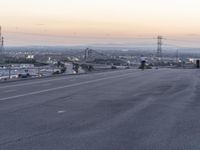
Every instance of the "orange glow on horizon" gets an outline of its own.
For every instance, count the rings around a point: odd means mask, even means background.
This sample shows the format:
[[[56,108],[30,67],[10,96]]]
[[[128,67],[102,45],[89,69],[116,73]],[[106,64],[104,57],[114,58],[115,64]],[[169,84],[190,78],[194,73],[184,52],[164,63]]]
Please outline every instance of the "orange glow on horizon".
[[[191,0],[153,0],[149,1],[145,0],[108,0],[110,1],[103,0],[99,1],[93,0],[43,0],[44,1],[36,0],[8,0],[0,2],[1,8],[0,12],[1,24],[3,27],[4,34],[6,35],[7,41],[11,38],[20,37],[20,35],[24,42],[19,42],[19,44],[29,44],[32,39],[26,39],[29,33],[29,38],[36,37],[36,35],[41,38],[50,35],[55,35],[54,38],[65,36],[73,39],[77,38],[76,43],[86,40],[86,38],[96,40],[105,38],[105,40],[110,38],[115,39],[125,38],[124,39],[136,37],[141,35],[145,37],[153,37],[159,34],[163,35],[172,36],[198,35],[200,35],[200,11],[198,7],[200,4],[199,0],[189,1]],[[23,38],[26,34],[26,38]],[[12,42],[8,43],[12,45]]]

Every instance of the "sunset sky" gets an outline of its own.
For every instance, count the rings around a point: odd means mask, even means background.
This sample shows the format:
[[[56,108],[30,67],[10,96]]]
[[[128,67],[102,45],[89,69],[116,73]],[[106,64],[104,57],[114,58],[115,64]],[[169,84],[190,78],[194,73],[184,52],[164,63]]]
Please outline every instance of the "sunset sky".
[[[0,24],[3,28],[3,33],[5,37],[7,46],[8,45],[76,45],[96,43],[123,43],[127,42],[130,43],[141,38],[152,39],[159,34],[169,38],[189,41],[188,46],[199,44],[198,39],[200,42],[200,0],[0,0]]]

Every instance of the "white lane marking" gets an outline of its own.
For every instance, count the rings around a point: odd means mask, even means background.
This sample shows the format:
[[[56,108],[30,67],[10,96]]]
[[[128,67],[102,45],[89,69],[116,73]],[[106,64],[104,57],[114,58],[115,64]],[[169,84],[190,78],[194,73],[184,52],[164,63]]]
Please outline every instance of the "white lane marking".
[[[70,81],[76,81],[76,79],[69,79],[71,80],[67,80]]]
[[[51,83],[47,83],[45,84],[41,84],[41,86],[48,86],[53,85]]]
[[[127,76],[133,73],[128,73],[126,74],[120,75],[111,77],[107,77],[93,80],[82,82],[69,85],[59,87],[47,89],[39,91],[33,92],[28,93],[24,94],[17,95],[4,98],[1,98],[0,101],[2,101],[18,98],[28,96],[40,94],[49,92],[58,90],[67,88],[72,87],[78,86],[86,84],[94,83],[105,80],[118,78],[121,77]]]
[[[3,93],[9,93],[17,91],[15,90],[5,90],[7,91],[3,91]]]
[[[67,111],[63,110],[61,110],[57,112],[58,114],[65,113]]]
[[[53,79],[45,80],[41,81],[42,80],[38,79],[39,81],[34,81],[26,83],[17,84],[13,85],[9,85],[0,87],[0,89],[14,87],[24,86],[27,85],[31,85],[44,83],[52,81],[58,81],[66,79],[69,80],[67,79],[72,79],[77,77],[79,76],[74,76],[70,77],[64,76],[66,77]],[[112,73],[121,72],[123,71],[121,70],[119,71],[113,71],[100,73],[94,74],[97,75],[103,75]],[[93,74],[86,74],[83,76],[88,76]]]

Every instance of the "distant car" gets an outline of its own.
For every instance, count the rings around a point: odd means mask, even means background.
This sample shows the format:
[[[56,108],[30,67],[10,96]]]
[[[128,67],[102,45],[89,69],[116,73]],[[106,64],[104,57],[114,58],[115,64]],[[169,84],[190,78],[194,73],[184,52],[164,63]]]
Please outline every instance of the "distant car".
[[[111,69],[117,69],[117,67],[115,66],[111,66]]]
[[[55,71],[54,70],[53,75],[57,75],[60,74],[60,71]]]
[[[18,78],[26,78],[31,77],[29,73],[25,73],[27,74],[18,74]]]

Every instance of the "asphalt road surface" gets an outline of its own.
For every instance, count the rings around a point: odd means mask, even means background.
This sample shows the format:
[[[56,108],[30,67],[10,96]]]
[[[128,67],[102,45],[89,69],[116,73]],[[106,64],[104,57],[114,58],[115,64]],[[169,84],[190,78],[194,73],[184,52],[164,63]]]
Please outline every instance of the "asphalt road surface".
[[[5,83],[0,83],[0,150],[200,150],[200,70],[178,70],[162,69],[160,70],[125,70],[112,72],[71,76]]]

